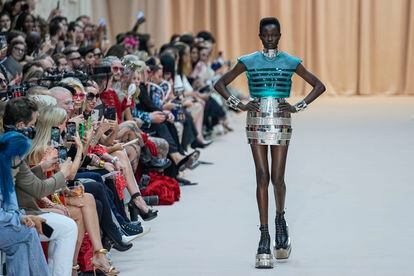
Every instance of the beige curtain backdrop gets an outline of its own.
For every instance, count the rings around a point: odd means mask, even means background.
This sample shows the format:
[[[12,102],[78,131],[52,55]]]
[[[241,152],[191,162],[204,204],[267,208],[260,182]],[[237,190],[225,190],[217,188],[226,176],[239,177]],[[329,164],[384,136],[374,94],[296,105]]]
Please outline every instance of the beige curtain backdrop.
[[[158,46],[168,41],[171,35],[175,33],[191,32],[195,33],[201,30],[209,30],[214,34],[217,40],[216,50],[224,50],[225,57],[234,61],[238,56],[261,49],[261,44],[258,38],[258,24],[261,17],[275,16],[280,20],[282,36],[279,48],[303,59],[303,65],[318,76],[326,85],[330,95],[369,95],[373,94],[392,95],[414,95],[414,1],[408,0],[194,0],[93,0],[93,17],[95,21],[102,16],[108,20],[112,37],[117,33],[130,29],[135,21],[135,16],[139,10],[144,11],[147,21],[139,31],[150,33]],[[308,92],[309,88],[303,81],[295,77],[293,89],[296,95]]]

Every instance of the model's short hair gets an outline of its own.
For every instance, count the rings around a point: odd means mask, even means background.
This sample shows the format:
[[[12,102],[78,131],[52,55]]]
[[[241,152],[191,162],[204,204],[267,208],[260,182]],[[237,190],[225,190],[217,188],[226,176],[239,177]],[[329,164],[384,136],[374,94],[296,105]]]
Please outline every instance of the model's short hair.
[[[262,30],[265,26],[270,25],[276,25],[277,29],[278,27],[279,32],[281,32],[280,24],[278,19],[275,17],[265,17],[267,18],[262,18],[260,21],[259,32],[262,33]]]

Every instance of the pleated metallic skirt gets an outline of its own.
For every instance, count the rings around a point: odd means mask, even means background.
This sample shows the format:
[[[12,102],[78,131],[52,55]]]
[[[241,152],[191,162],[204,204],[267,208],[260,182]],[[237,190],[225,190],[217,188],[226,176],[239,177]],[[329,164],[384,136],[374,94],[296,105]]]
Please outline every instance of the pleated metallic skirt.
[[[290,112],[280,112],[278,107],[280,103],[286,102],[285,98],[277,98],[268,97],[264,98],[255,98],[254,100],[258,102],[260,106],[260,112],[247,111],[246,131],[248,142],[249,144],[266,145],[288,145],[292,135],[291,120]]]

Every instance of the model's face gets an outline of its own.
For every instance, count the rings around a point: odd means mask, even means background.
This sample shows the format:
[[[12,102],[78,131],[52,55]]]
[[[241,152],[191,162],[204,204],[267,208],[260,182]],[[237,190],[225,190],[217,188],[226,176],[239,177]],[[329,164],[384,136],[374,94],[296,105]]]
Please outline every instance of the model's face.
[[[281,36],[280,32],[277,27],[277,26],[273,24],[268,24],[270,25],[265,25],[262,29],[260,35],[259,33],[259,37],[265,49],[276,49]]]

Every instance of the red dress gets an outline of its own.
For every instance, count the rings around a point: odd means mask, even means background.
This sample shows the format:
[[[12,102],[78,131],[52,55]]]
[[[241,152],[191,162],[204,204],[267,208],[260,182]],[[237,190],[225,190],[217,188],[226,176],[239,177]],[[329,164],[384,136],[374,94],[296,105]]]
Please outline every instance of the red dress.
[[[118,123],[121,123],[123,121],[122,118],[122,114],[127,108],[132,106],[135,104],[133,99],[132,98],[132,102],[129,106],[127,103],[127,99],[125,97],[122,102],[120,101],[118,96],[114,90],[110,88],[100,94],[100,98],[105,107],[114,107],[116,110],[117,117],[118,119]]]

